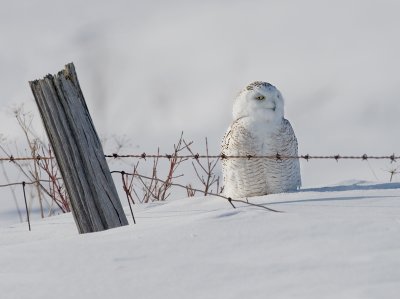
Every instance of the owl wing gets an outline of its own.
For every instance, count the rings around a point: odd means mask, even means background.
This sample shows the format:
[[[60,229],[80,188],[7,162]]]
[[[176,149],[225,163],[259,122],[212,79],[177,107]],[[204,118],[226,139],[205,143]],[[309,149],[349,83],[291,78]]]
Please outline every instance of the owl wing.
[[[230,125],[225,134],[222,140],[221,149],[223,154],[227,156],[234,155],[244,155],[255,154],[256,148],[252,144],[254,143],[254,139],[251,133],[242,123],[241,119],[238,119]]]
[[[280,154],[283,155],[294,156],[298,156],[298,142],[296,136],[292,127],[290,123],[287,119],[283,119],[283,123],[280,134],[281,142],[281,150]],[[297,187],[301,187],[301,183],[300,166],[299,159],[288,159],[286,162],[288,169],[289,173],[290,173],[293,180],[293,184]]]
[[[224,196],[239,197],[253,196],[267,193],[265,177],[265,168],[262,159],[241,159],[231,158],[222,160],[222,168],[224,184]],[[228,129],[222,141],[222,153],[228,156],[236,156],[255,155],[260,152],[260,144],[246,127],[244,120],[238,119]]]
[[[282,137],[283,146],[286,148],[287,154],[297,155],[298,151],[298,142],[293,129],[290,123],[287,119],[283,119],[283,125],[282,125],[280,134]]]

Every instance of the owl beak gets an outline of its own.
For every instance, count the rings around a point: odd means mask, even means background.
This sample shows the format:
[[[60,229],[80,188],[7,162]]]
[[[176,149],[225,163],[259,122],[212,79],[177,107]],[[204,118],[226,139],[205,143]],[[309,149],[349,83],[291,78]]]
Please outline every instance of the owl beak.
[[[271,104],[264,108],[266,109],[275,111],[276,109],[276,104],[273,102],[267,104]]]

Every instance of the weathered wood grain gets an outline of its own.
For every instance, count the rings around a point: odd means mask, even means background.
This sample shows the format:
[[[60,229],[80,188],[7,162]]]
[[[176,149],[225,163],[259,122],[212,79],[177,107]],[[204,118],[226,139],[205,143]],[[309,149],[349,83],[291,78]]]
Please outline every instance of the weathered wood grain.
[[[128,224],[105,158],[103,150],[84,99],[73,63],[65,66],[64,70],[55,75],[48,75],[43,79],[29,82],[58,164],[70,199],[71,206],[76,224],[80,233],[84,233],[100,231],[121,226]]]

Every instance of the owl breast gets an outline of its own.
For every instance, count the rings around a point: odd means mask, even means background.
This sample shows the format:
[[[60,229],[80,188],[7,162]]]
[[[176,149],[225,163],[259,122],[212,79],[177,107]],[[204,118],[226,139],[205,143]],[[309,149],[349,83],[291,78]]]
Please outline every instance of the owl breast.
[[[301,184],[299,162],[297,159],[285,159],[279,160],[275,159],[255,158],[246,159],[240,158],[231,158],[222,160],[222,166],[224,181],[224,195],[230,197],[246,197],[255,196],[292,191],[297,189]],[[228,156],[262,156],[266,155],[270,156],[274,156],[278,153],[283,156],[297,156],[297,141],[289,121],[284,118],[281,124],[273,128],[267,128],[257,124],[250,124],[244,119],[237,119],[228,130],[223,139],[222,146],[222,153]]]

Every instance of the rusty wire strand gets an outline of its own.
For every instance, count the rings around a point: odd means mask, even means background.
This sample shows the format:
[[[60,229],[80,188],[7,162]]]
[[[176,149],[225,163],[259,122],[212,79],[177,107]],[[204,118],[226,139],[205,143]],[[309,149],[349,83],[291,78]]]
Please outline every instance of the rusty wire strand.
[[[8,157],[0,157],[0,161],[7,161],[11,162],[22,161],[28,161],[33,160],[37,161],[42,160],[49,160],[54,159],[54,157],[50,157],[42,156],[39,155],[35,157],[15,157],[12,155]]]
[[[395,154],[390,155],[374,156],[370,156],[366,154],[360,155],[359,156],[353,155],[341,155],[337,154],[333,155],[308,155],[310,154],[302,155],[282,155],[278,153],[273,155],[227,155],[223,154],[215,155],[201,155],[197,154],[185,155],[178,155],[173,157],[179,158],[194,159],[207,159],[211,158],[218,159],[271,159],[275,160],[292,159],[302,159],[307,160],[316,159],[331,159],[335,160],[346,159],[355,159],[359,160],[378,159],[388,159],[392,161],[395,161],[400,158],[400,156],[395,156]],[[142,153],[143,154],[131,154],[121,155],[119,154],[105,155],[106,158],[165,158],[170,159],[172,156],[167,154],[163,155],[158,155]]]
[[[53,181],[50,180],[35,180],[33,181],[26,182],[26,181],[11,183],[0,185],[0,188],[5,187],[9,187],[19,185],[31,185],[36,184],[41,182],[45,182],[49,183]],[[62,178],[58,178],[56,179],[60,179]]]
[[[348,160],[352,159],[357,160],[368,160],[372,159],[379,160],[390,160],[393,162],[400,158],[394,154],[390,155],[370,156],[366,154],[360,155],[341,155],[337,154],[333,155],[297,155],[293,156],[287,155],[282,155],[278,153],[273,155],[227,155],[223,154],[215,155],[206,155],[194,154],[186,155],[164,154],[165,155],[157,154],[148,154],[144,153],[140,154],[118,154],[114,153],[105,155],[106,158],[122,159],[123,158],[139,158],[143,159],[150,158],[164,158],[169,159],[173,158],[190,159],[229,159],[272,159],[276,160],[291,159],[302,159],[308,161],[314,159],[329,159],[338,161],[343,159]],[[54,159],[54,157],[39,156],[35,157],[18,157],[11,156],[7,157],[0,157],[0,161],[8,161],[10,162],[36,160],[45,160]]]

